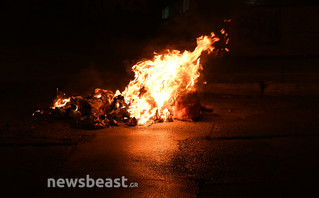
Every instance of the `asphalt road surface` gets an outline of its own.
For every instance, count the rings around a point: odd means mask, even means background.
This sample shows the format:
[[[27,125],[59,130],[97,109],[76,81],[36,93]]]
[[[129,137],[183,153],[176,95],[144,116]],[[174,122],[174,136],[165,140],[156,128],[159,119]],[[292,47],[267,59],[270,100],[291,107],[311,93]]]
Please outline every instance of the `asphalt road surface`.
[[[213,97],[203,96],[202,103],[214,106],[214,112],[202,114],[198,122],[186,122],[178,121],[163,123],[159,123],[149,126],[127,127],[123,126],[107,128],[99,130],[85,130],[71,128],[67,123],[52,121],[23,120],[14,121],[2,127],[2,139],[0,143],[1,171],[1,190],[11,196],[50,197],[301,197],[314,196],[317,192],[318,175],[317,170],[319,163],[318,125],[319,111],[318,98],[294,97]],[[128,184],[132,182],[139,184],[137,188],[47,188],[47,178],[82,178],[89,174],[93,178],[114,178],[124,176],[128,179]]]

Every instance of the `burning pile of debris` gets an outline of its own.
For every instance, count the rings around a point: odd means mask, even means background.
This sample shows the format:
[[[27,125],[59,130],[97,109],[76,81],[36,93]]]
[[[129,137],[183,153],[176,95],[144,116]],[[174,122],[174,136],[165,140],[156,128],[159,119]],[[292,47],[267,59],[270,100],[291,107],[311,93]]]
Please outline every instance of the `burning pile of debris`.
[[[125,124],[131,126],[136,126],[138,121],[134,118],[130,118],[128,110],[128,106],[125,102],[123,96],[119,95],[115,96],[115,95],[112,91],[100,89],[96,88],[93,93],[86,98],[84,98],[81,96],[75,96],[67,97],[64,93],[57,91],[57,96],[52,107],[47,110],[37,110],[33,115],[34,117],[45,118],[53,118],[67,120],[71,122],[74,127],[86,128],[90,128],[95,129],[102,128],[110,126],[117,126],[121,124]]]
[[[139,123],[135,117],[130,117],[130,114],[128,110],[129,105],[125,101],[123,95],[115,95],[112,91],[96,88],[93,93],[86,98],[79,96],[66,97],[64,93],[57,91],[57,96],[52,107],[47,110],[38,110],[32,115],[37,118],[59,119],[69,121],[75,127],[81,128],[96,129],[112,126],[126,125],[129,126],[135,126]],[[197,92],[193,92],[179,97],[174,106],[170,108],[169,117],[165,120],[171,122],[175,119],[187,121],[195,121],[199,116],[201,111],[208,111],[212,112],[212,110],[201,106],[200,103]],[[165,121],[164,119],[157,114],[149,120],[148,124]]]
[[[131,81],[122,93],[117,90],[115,94],[112,91],[100,89],[95,89],[93,93],[86,98],[80,96],[72,97],[66,97],[65,94],[58,92],[57,96],[51,109],[45,111],[39,110],[33,114],[37,117],[48,117],[62,118],[71,120],[73,125],[77,127],[92,128],[102,128],[116,125],[125,124],[131,126],[151,124],[155,122],[172,121],[175,119],[191,121],[195,120],[200,116],[201,107],[195,85],[202,69],[199,58],[204,51],[210,53],[215,50],[214,43],[221,40],[212,33],[210,35],[197,38],[197,46],[192,52],[188,51],[181,52],[177,50],[168,50],[162,54],[155,54],[153,59],[139,62],[131,68],[135,74],[135,79]],[[227,35],[223,29],[221,32],[226,39]]]

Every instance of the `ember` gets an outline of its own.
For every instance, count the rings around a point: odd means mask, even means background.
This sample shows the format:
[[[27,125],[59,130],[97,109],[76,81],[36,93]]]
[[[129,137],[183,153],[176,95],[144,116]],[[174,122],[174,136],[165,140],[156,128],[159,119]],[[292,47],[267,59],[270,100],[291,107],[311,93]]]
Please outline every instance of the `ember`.
[[[181,52],[177,50],[168,50],[162,54],[155,54],[154,59],[139,62],[131,68],[136,76],[129,84],[122,93],[118,89],[115,94],[111,90],[95,89],[93,93],[86,98],[79,96],[73,97],[67,97],[62,93],[58,91],[57,96],[50,110],[44,111],[36,111],[33,116],[46,116],[60,118],[65,118],[71,120],[76,127],[101,128],[114,125],[125,124],[131,126],[150,124],[155,122],[170,121],[174,119],[193,121],[197,119],[200,115],[201,107],[195,85],[202,69],[199,56],[206,51],[210,53],[216,48],[212,45],[219,40],[213,32],[208,36],[202,36],[197,39],[197,46],[193,52],[187,51]],[[223,29],[221,32],[226,39],[227,35]],[[229,41],[227,37],[226,43]],[[228,51],[225,47],[224,51]]]
[[[119,125],[119,123],[123,123],[132,126],[137,124],[135,119],[131,118],[127,110],[127,104],[125,104],[123,96],[114,96],[114,93],[112,91],[100,89],[95,89],[93,93],[89,96],[87,98],[83,98],[80,96],[65,98],[65,94],[58,92],[57,97],[53,105],[50,110],[44,111],[39,111],[39,110],[34,113],[34,116],[39,117],[48,117],[61,118],[65,119],[70,120],[72,124],[76,127],[87,128],[102,128],[113,125]],[[67,101],[62,103],[61,101]]]

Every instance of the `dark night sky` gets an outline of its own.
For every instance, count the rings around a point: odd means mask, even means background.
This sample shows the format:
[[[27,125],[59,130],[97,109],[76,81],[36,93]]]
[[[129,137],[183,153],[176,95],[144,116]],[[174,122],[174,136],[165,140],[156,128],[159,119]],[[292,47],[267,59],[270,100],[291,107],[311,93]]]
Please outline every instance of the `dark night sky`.
[[[1,34],[0,43],[20,41],[33,43],[40,42],[51,42],[55,43],[59,41],[63,43],[81,40],[90,40],[98,39],[107,40],[114,35],[125,35],[137,39],[142,39],[146,37],[153,37],[162,23],[161,18],[161,12],[164,7],[174,0],[109,0],[51,0],[47,1],[35,0],[5,0],[0,2],[0,14],[2,26],[0,36]],[[290,6],[313,5],[318,4],[311,1],[283,0],[243,0],[237,1],[233,0],[221,1],[213,0],[215,1],[196,1],[197,4],[201,4],[205,7],[215,9],[219,7],[264,6]]]
[[[0,38],[0,45],[7,46],[21,46],[26,47],[30,45],[42,46],[46,47],[52,45],[86,46],[98,43],[104,46],[112,46],[116,40],[120,40],[124,43],[125,39],[132,41],[132,46],[148,40],[159,40],[163,43],[174,44],[193,42],[193,39],[200,35],[218,31],[223,27],[222,20],[227,17],[232,18],[232,26],[230,31],[232,44],[238,44],[238,49],[233,45],[232,52],[243,52],[249,55],[253,52],[259,52],[255,55],[293,55],[315,54],[313,46],[318,40],[318,28],[315,24],[316,10],[319,3],[308,0],[303,1],[291,0],[228,0],[224,1],[210,0],[190,1],[190,9],[185,13],[173,14],[166,20],[162,20],[162,10],[169,5],[173,8],[185,1],[179,0],[67,0],[51,0],[47,1],[35,0],[5,0],[0,2],[0,21],[1,25]],[[135,57],[139,53],[137,49],[135,54],[128,58]],[[159,42],[153,42],[153,46],[157,47]],[[142,46],[137,46],[141,51]],[[148,51],[148,46],[143,47]],[[247,47],[246,51],[241,47]],[[126,56],[123,49],[123,56]],[[308,38],[312,38],[311,42]],[[267,52],[275,52],[271,54]]]
[[[70,1],[54,0],[46,1],[28,0],[16,1],[7,0],[1,2],[1,22],[2,26],[0,41],[5,43],[17,41],[20,42],[44,42],[42,40],[55,42],[59,41],[68,42],[75,40],[107,39],[113,35],[117,35],[121,34],[128,35],[135,37],[152,35],[154,31],[161,21],[161,5],[160,1],[141,0],[137,1],[117,1],[95,0]]]

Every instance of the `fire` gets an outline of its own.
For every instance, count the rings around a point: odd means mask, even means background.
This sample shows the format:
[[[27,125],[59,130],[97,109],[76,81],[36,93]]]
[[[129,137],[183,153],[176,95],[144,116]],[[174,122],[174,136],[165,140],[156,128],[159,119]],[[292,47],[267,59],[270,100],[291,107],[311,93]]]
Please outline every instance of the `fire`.
[[[200,56],[205,50],[209,53],[214,50],[213,43],[220,40],[212,32],[211,35],[197,38],[197,46],[193,52],[187,51],[181,52],[177,50],[167,50],[167,52],[162,54],[155,54],[154,58],[151,60],[142,61],[133,66],[132,69],[135,74],[135,79],[133,79],[121,94],[118,90],[115,94],[124,96],[126,103],[130,105],[128,111],[133,119],[134,116],[138,121],[139,124],[144,124],[152,118],[167,120],[173,115],[172,108],[178,96],[189,93],[195,90],[194,86],[198,79],[202,66],[200,63]]]
[[[71,101],[71,97],[66,97],[64,93],[60,92],[58,88],[57,91],[57,97],[54,102],[52,107],[51,108],[51,109],[60,108],[61,108],[65,106]]]
[[[201,108],[195,87],[197,81],[203,68],[200,62],[200,57],[203,52],[211,52],[216,48],[212,45],[219,40],[213,32],[210,35],[197,37],[197,45],[194,51],[188,51],[168,50],[164,53],[154,55],[153,59],[139,62],[132,67],[132,70],[135,74],[135,79],[131,81],[122,93],[118,89],[114,95],[112,91],[96,88],[94,93],[86,98],[80,96],[74,97],[68,97],[57,89],[57,97],[54,101],[51,114],[56,115],[56,111],[61,110],[62,114],[70,117],[78,123],[88,126],[99,127],[105,127],[111,125],[118,125],[119,121],[134,127],[137,123],[141,125],[155,121],[165,121],[174,119],[189,120],[193,120],[197,118],[200,113]],[[221,33],[227,39],[227,33],[222,28]],[[43,112],[36,112],[36,115],[43,114]]]
[[[58,98],[51,108],[53,109],[58,108],[64,107],[66,104],[70,102],[70,98],[62,99],[64,98]]]

